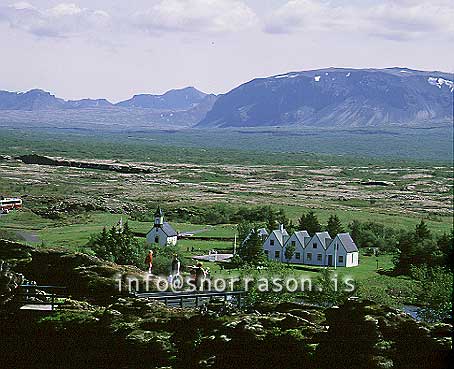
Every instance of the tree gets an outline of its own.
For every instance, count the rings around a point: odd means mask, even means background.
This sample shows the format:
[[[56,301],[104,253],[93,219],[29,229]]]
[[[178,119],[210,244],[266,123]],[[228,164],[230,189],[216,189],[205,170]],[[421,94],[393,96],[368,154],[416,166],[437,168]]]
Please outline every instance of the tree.
[[[340,220],[337,215],[331,215],[329,218],[326,228],[326,231],[334,238],[337,234],[345,232],[344,231],[343,226]]]
[[[298,229],[301,230],[305,230],[306,222],[306,214],[305,216],[304,212],[298,220]]]
[[[313,211],[309,211],[306,215],[302,215],[299,220],[299,224],[300,230],[306,230],[308,233],[312,235],[316,233],[316,232],[320,232],[322,227],[321,226],[317,217]]]
[[[245,221],[243,221],[237,225],[238,239],[240,243],[244,241],[248,236],[251,231],[254,227],[254,225],[249,222]]]
[[[256,228],[252,228],[249,238],[244,242],[241,245],[238,252],[243,262],[255,264],[259,263],[263,260],[264,256],[262,245],[262,240]]]
[[[423,320],[431,322],[439,322],[445,319],[449,319],[452,313],[453,287],[453,274],[441,267],[428,268],[426,265],[416,267],[411,267],[411,273],[412,277],[420,282],[420,288],[418,294],[418,301],[422,306],[418,314]]]
[[[290,226],[290,221],[285,212],[283,209],[279,209],[278,213],[277,214],[277,221],[280,225],[281,223],[285,229],[288,230]]]
[[[453,248],[454,244],[454,230],[449,237],[445,232],[441,237],[438,238],[437,242],[437,246],[440,251],[442,254],[444,259],[442,263],[449,266],[452,270],[453,269],[453,265],[452,261],[454,256]]]
[[[266,222],[266,226],[269,233],[270,233],[277,228],[277,223],[274,214],[270,213],[271,214],[268,214]]]
[[[89,245],[93,250],[97,256],[106,260],[112,261],[118,264],[142,266],[142,260],[144,249],[135,237],[128,224],[127,221],[121,229],[114,226],[107,232],[106,228],[98,235],[92,236],[89,242]]]
[[[423,219],[421,221],[415,228],[415,235],[417,240],[422,240],[431,239],[432,237],[431,233]]]
[[[289,263],[291,258],[292,258],[296,250],[296,244],[292,244],[291,242],[286,246],[285,250],[284,255],[287,261],[287,263]]]

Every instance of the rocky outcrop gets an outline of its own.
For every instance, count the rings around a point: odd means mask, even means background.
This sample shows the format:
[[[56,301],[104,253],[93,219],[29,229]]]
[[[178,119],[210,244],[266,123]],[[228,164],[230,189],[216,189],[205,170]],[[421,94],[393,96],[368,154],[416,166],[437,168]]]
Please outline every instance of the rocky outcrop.
[[[96,257],[80,253],[76,253],[61,249],[36,248],[5,240],[0,240],[0,259],[11,264],[14,271],[23,274],[28,280],[32,280],[42,285],[52,285],[66,287],[66,292],[73,297],[86,299],[99,303],[110,301],[111,297],[120,294],[120,282],[122,291],[127,291],[127,282],[126,277],[137,277],[139,281],[143,281],[143,272],[134,266],[122,266],[102,260]]]
[[[4,261],[0,259],[0,306],[6,303],[14,296],[15,292],[22,282],[22,276],[16,273],[11,270],[9,265]]]
[[[27,315],[23,312],[14,316],[1,317],[0,334],[4,339],[3,349],[5,353],[2,363],[7,366],[34,368],[72,367],[77,368],[97,367],[146,368],[280,368],[291,369],[295,368],[324,369],[364,368],[425,369],[446,368],[451,354],[451,342],[452,325],[430,326],[419,323],[393,309],[384,308],[369,302],[350,302],[339,307],[326,310],[294,304],[282,304],[257,307],[260,311],[248,313],[238,312],[225,315],[201,314],[195,310],[172,308],[142,299],[121,298],[107,307],[89,310],[59,312],[45,318]],[[13,345],[32,348],[20,352],[14,349]]]
[[[157,169],[148,167],[143,167],[113,163],[80,161],[49,157],[35,154],[23,155],[16,158],[26,164],[33,164],[53,166],[59,166],[80,168],[100,170],[131,174],[140,173],[155,173]]]

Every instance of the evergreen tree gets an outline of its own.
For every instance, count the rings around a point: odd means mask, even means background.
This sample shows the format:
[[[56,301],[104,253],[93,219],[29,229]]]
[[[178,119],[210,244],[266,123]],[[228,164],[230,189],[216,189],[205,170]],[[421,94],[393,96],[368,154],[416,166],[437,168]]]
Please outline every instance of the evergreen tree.
[[[338,215],[331,215],[329,218],[326,229],[331,236],[334,237],[338,234],[344,232],[343,226],[340,220],[337,216]]]
[[[438,238],[437,242],[437,246],[443,256],[443,262],[441,262],[445,265],[447,265],[452,269],[453,269],[453,265],[452,261],[454,256],[453,248],[454,244],[454,230],[449,237],[445,232],[441,237]]]
[[[268,232],[270,233],[277,228],[277,222],[274,215],[271,213],[269,213],[267,218],[266,225]]]
[[[106,260],[112,261],[118,264],[142,266],[143,249],[131,230],[128,223],[125,223],[122,230],[114,226],[107,232],[106,228],[98,235],[91,238],[90,245],[97,256]]]
[[[256,264],[263,260],[264,256],[262,245],[262,240],[256,228],[252,229],[249,237],[246,242],[243,243],[239,249],[239,255],[243,261],[249,263]]]
[[[313,211],[309,211],[307,214],[302,216],[299,220],[299,224],[300,230],[305,230],[311,235],[315,234],[316,232],[320,232],[322,228],[316,215]]]
[[[285,212],[283,209],[279,209],[278,213],[277,214],[277,221],[279,224],[280,225],[282,224],[287,231],[290,227],[290,221]]]
[[[298,228],[300,231],[305,230],[306,220],[306,214],[305,216],[304,212],[298,220]]]
[[[251,231],[254,227],[252,224],[246,221],[243,221],[237,225],[238,241],[241,243],[245,240]]]
[[[421,221],[415,228],[415,235],[417,240],[422,240],[431,239],[432,237],[431,233],[423,219]]]

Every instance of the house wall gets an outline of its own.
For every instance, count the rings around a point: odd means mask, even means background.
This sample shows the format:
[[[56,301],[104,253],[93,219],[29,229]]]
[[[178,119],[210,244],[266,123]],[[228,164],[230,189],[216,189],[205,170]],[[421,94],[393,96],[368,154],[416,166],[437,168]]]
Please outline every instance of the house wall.
[[[358,266],[359,262],[359,257],[358,252],[353,252],[348,254],[346,267],[351,267]]]
[[[268,256],[267,254],[268,259],[278,261],[284,261],[284,259],[283,252],[284,252],[283,248],[281,244],[274,233],[273,231],[268,237],[265,241],[263,245],[264,252],[268,251]],[[279,258],[275,258],[275,251],[279,251]],[[274,245],[271,245],[272,241],[274,241]]]
[[[292,245],[291,244],[293,240],[295,243],[296,248],[294,253],[292,257],[289,261],[290,263],[297,264],[304,264],[304,247],[294,233],[287,241],[285,244],[284,251],[283,259],[286,263],[288,261],[285,257],[285,251],[288,245]],[[298,260],[296,256],[297,252],[298,253],[300,254],[300,258]]]
[[[329,261],[329,255],[332,255],[332,266],[336,265],[337,266],[346,266],[347,260],[347,255],[348,255],[344,247],[340,241],[337,236],[336,236],[333,241],[332,240],[330,244],[326,250],[326,254],[325,263],[326,266],[330,266]],[[336,255],[336,263],[335,265],[334,255]],[[341,262],[339,256],[341,256],[342,261]],[[337,250],[334,249],[337,247]]]
[[[305,264],[310,265],[321,265],[319,266],[325,265],[325,250],[317,236],[313,236],[309,242],[306,246],[304,250],[304,260]],[[318,255],[321,255],[321,259],[318,259]],[[315,245],[317,247],[314,247],[314,243]]]

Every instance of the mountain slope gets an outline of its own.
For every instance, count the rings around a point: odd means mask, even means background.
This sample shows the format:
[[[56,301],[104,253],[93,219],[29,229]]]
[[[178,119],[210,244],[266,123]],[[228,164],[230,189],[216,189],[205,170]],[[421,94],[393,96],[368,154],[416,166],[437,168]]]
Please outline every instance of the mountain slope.
[[[171,90],[162,95],[145,94],[135,95],[130,99],[117,103],[116,105],[121,107],[136,108],[148,108],[164,110],[187,110],[194,107],[201,102],[208,95],[192,87],[187,87],[187,88]]]
[[[390,124],[411,124],[452,121],[453,97],[454,88],[452,75],[446,73],[417,71],[404,68],[372,69],[348,69],[330,68],[318,70],[288,73],[267,78],[254,79],[219,97],[211,110],[196,127],[250,127],[291,125],[306,126],[340,126],[344,127],[365,126],[374,126]]]

